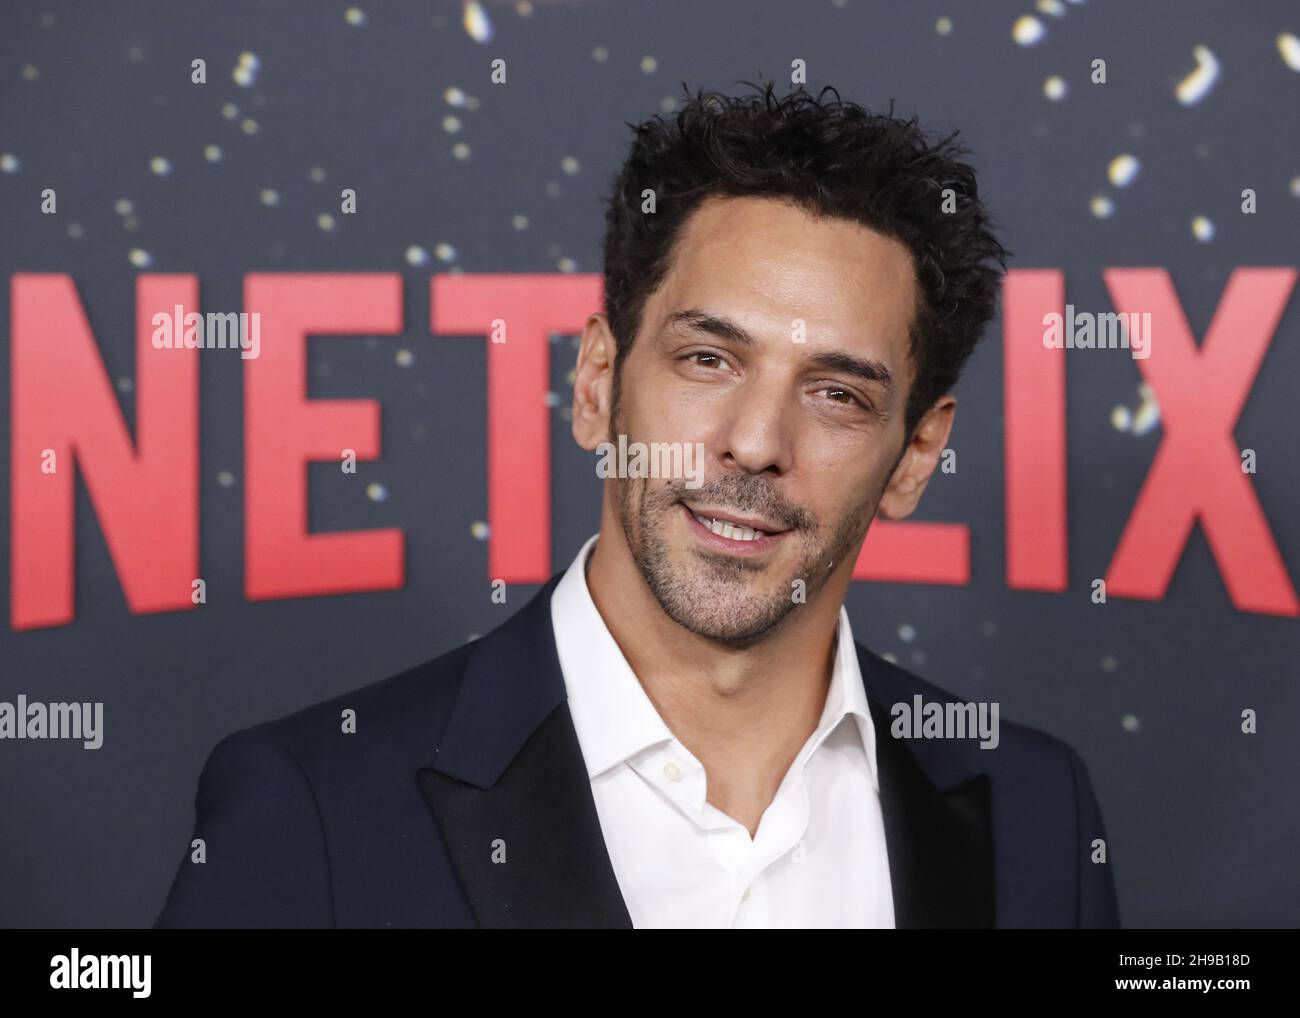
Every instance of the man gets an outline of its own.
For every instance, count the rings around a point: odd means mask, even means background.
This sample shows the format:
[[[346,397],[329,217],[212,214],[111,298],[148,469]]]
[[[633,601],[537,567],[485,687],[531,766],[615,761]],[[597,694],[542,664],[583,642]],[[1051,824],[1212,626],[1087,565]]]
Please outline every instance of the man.
[[[950,391],[992,311],[1005,257],[952,137],[931,145],[911,123],[798,91],[780,99],[769,86],[745,99],[698,93],[674,119],[640,124],[608,209],[605,249],[606,313],[587,318],[577,362],[572,432],[585,450],[607,443],[696,450],[703,469],[694,477],[623,470],[605,481],[600,532],[517,614],[493,633],[401,675],[222,740],[205,764],[195,805],[204,861],[187,854],[156,925],[163,926],[889,927],[1116,926],[1119,918],[1101,818],[1083,760],[1060,740],[1009,722],[992,739],[926,738],[890,722],[900,706],[958,707],[957,698],[855,644],[843,600],[872,518],[903,519],[914,509],[949,438],[956,403]],[[355,711],[356,733],[340,733],[342,711]]]

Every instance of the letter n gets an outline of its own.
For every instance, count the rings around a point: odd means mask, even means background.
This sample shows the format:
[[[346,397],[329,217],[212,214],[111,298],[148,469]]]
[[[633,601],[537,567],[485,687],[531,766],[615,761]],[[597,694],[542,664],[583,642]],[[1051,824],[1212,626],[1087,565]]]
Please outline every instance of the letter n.
[[[65,274],[16,274],[11,283],[12,378],[11,493],[11,624],[16,631],[67,624],[75,613],[75,475],[80,471],[132,614],[192,609],[191,583],[198,574],[198,350],[155,349],[151,342],[153,316],[178,304],[191,311],[198,307],[198,283],[194,275],[139,275],[136,280],[135,347],[136,440],[134,445],[72,278]],[[55,472],[42,472],[40,462],[46,448],[55,451]]]

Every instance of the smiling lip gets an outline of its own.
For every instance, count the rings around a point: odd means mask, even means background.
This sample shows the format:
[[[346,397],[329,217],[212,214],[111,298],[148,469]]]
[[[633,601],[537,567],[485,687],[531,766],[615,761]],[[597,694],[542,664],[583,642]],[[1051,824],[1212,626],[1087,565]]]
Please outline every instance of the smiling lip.
[[[785,532],[790,528],[785,528],[758,518],[750,518],[731,513],[726,513],[710,509],[696,508],[684,503],[689,511],[707,519],[712,519],[722,522],[745,526],[757,531],[761,531],[766,535],[774,536]]]
[[[683,503],[683,512],[686,520],[700,546],[708,551],[743,557],[760,557],[772,551],[790,531],[764,532],[750,541],[717,534],[700,522],[696,513]],[[737,523],[744,522],[731,516],[700,512],[699,516],[715,520]]]

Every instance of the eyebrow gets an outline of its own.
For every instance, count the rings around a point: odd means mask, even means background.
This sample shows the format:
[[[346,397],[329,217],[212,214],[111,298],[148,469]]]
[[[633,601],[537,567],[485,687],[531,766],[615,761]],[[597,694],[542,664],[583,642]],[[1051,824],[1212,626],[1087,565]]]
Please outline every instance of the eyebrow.
[[[758,341],[741,326],[728,318],[711,314],[699,309],[691,308],[675,312],[666,319],[665,326],[669,328],[683,327],[692,331],[706,333],[742,346],[755,347]],[[808,359],[811,365],[821,369],[839,372],[881,385],[887,391],[892,390],[893,375],[886,365],[876,359],[859,357],[840,351],[829,351],[814,354]]]

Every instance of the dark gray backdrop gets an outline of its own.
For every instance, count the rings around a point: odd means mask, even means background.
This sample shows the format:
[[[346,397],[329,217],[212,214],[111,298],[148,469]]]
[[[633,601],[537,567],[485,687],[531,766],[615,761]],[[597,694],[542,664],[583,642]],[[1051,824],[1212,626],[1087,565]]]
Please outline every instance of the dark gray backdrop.
[[[0,742],[0,925],[139,926],[153,921],[190,833],[196,776],[208,751],[223,734],[387,676],[495,626],[537,588],[515,588],[505,610],[488,602],[486,547],[470,530],[485,514],[484,340],[430,337],[428,275],[457,266],[468,272],[599,272],[601,201],[635,122],[681,94],[680,83],[723,89],[760,74],[787,81],[792,58],[807,60],[810,87],[833,83],[845,98],[919,117],[929,130],[962,129],[1018,267],[1061,267],[1071,303],[1108,311],[1104,267],[1165,266],[1199,339],[1235,266],[1297,264],[1300,76],[1282,61],[1275,37],[1300,30],[1294,3],[1065,2],[1036,46],[1017,45],[1011,25],[1034,9],[1025,2],[543,2],[484,5],[493,37],[480,43],[463,27],[460,3],[359,3],[363,24],[350,24],[345,3],[241,3],[6,3],[0,17],[0,187],[0,429],[0,699],[103,700],[106,736],[98,752],[59,742]],[[1089,603],[1088,579],[1104,573],[1161,436],[1116,431],[1111,408],[1137,405],[1138,368],[1123,355],[1068,359],[1070,589],[1061,595],[1011,591],[1004,582],[1000,322],[991,327],[959,390],[957,475],[937,475],[916,518],[971,526],[973,583],[965,587],[856,583],[848,603],[858,638],[936,682],[1071,741],[1089,762],[1107,823],[1126,925],[1295,925],[1300,918],[1297,620],[1240,614],[1231,605],[1202,533],[1196,530],[1164,602]],[[406,280],[403,337],[312,339],[309,394],[381,400],[383,457],[347,479],[325,465],[311,468],[311,529],[404,528],[407,586],[387,593],[248,604],[242,596],[242,387],[237,357],[202,357],[202,567],[210,602],[198,613],[130,615],[83,487],[77,494],[77,617],[70,626],[16,634],[8,628],[9,278],[18,271],[72,274],[114,380],[133,375],[134,247],[150,252],[153,271],[197,273],[204,308],[240,309],[242,275],[254,271],[402,271]],[[1300,375],[1300,324],[1293,295],[1236,430],[1259,455],[1255,487],[1292,578],[1300,574],[1293,388]],[[598,524],[598,480],[567,432],[571,345],[553,345],[554,562],[561,569]],[[1173,96],[1198,44],[1212,48],[1223,75],[1202,102],[1184,107]],[[1142,162],[1138,180],[1122,190],[1106,181],[1108,161],[1127,151]],[[242,51],[258,56],[256,79],[243,87],[231,77]],[[338,216],[337,192],[357,188],[361,213]],[[1188,223],[1202,214],[1216,225],[1212,241],[1196,240]],[[39,190],[58,188],[59,214],[39,215]],[[488,61],[507,58],[509,84],[489,84]],[[1042,87],[1051,74],[1066,79],[1067,97],[1049,101]],[[1258,190],[1260,214],[1239,214],[1241,188]],[[1240,710],[1259,711],[1260,734],[1240,735]],[[189,84],[193,58],[208,60],[209,84]],[[1087,82],[1093,58],[1108,60],[1107,85]],[[1111,194],[1114,215],[1095,217],[1089,199]],[[476,110],[447,103],[452,86],[477,99]],[[411,244],[430,252],[427,266],[405,260]],[[133,425],[133,396],[124,384],[118,398]],[[169,175],[151,172],[153,156],[170,160]],[[316,225],[322,211],[336,213],[333,232]]]

